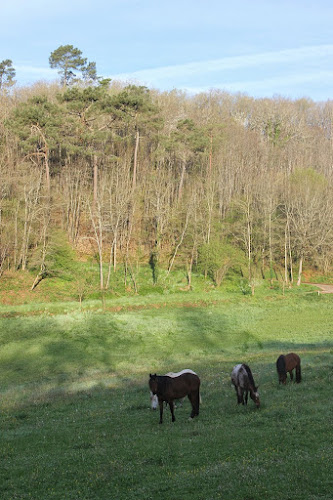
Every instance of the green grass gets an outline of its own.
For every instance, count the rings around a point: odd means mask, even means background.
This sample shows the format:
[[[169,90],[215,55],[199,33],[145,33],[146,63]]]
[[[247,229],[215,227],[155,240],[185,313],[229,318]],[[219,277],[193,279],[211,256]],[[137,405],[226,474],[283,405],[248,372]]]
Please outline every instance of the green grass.
[[[331,419],[333,320],[331,296],[282,294],[267,290],[253,297],[225,290],[217,293],[177,294],[126,298],[106,303],[104,310],[92,302],[87,310],[79,311],[77,304],[45,305],[44,313],[30,305],[0,308],[0,385],[1,391],[0,436],[0,499],[65,500],[144,499],[167,498],[171,500],[201,499],[247,500],[268,499],[331,499],[332,454],[330,445]],[[158,424],[158,413],[150,410],[147,381],[149,372],[175,371],[186,367],[194,369],[202,379],[202,404],[199,418],[189,423],[190,406],[188,402],[176,410],[176,422],[172,425],[169,410],[165,411],[163,426]],[[230,370],[238,362],[248,362],[259,385],[262,407],[257,411],[251,400],[247,408],[237,406],[235,393],[230,384]],[[303,379],[301,384],[278,385],[275,363],[277,355],[295,350],[301,356]]]

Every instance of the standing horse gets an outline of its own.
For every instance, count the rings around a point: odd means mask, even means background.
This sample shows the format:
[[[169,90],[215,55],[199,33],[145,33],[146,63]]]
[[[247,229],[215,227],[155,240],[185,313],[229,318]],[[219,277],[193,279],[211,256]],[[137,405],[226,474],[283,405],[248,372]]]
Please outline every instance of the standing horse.
[[[286,355],[280,355],[276,362],[276,366],[278,374],[279,382],[285,385],[287,380],[287,374],[289,371],[291,382],[293,379],[293,369],[296,368],[296,382],[299,383],[301,382],[301,362],[300,357],[294,353],[290,353]]]
[[[260,401],[258,391],[258,387],[255,386],[255,384],[252,373],[248,365],[244,364],[238,364],[233,368],[231,376],[231,381],[235,388],[237,395],[237,401],[239,405],[241,403],[247,405],[248,397],[248,392],[250,392],[250,396],[258,409],[260,406]],[[244,392],[245,394],[245,401],[244,398]]]
[[[183,398],[187,395],[192,405],[192,410],[190,418],[193,418],[199,414],[200,396],[200,379],[197,374],[188,372],[181,373],[181,374],[174,377],[166,376],[150,375],[149,382],[149,387],[151,392],[158,397],[160,412],[160,419],[159,423],[162,424],[163,418],[163,402],[169,403],[170,410],[172,417],[172,422],[175,422],[174,409],[174,400]]]
[[[191,373],[195,375],[197,375],[193,370],[189,369],[184,369],[184,370],[174,373],[176,372],[169,372],[165,375],[173,378],[177,377],[180,375],[184,373]],[[150,393],[151,409],[156,410],[158,405],[158,398],[156,394],[154,395],[151,390]],[[180,407],[181,405],[182,407],[183,400],[184,399],[180,399],[178,403]],[[201,404],[201,400],[200,398],[200,402]],[[175,405],[175,409],[176,407],[176,403]]]

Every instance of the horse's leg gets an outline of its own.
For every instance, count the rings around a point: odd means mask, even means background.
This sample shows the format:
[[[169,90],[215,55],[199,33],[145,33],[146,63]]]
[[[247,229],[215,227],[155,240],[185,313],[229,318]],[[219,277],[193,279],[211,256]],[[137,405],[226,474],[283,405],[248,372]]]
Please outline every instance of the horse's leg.
[[[248,390],[245,390],[245,405],[247,405],[248,401]]]
[[[191,420],[192,419],[199,414],[199,401],[200,397],[199,394],[199,390],[195,391],[194,391],[188,394],[188,397],[190,401],[192,406],[192,410],[190,416]]]
[[[237,403],[239,404],[240,403],[239,398],[238,390],[236,386],[234,386],[235,388],[237,399]]]
[[[163,420],[163,400],[159,400],[160,416],[160,418],[159,423],[162,424]]]
[[[189,393],[188,396],[190,402],[192,407],[192,412],[191,410],[190,418],[193,419],[195,415],[194,404],[194,397],[193,393]]]
[[[299,383],[301,382],[301,366],[299,363],[296,367],[296,382]]]
[[[170,413],[171,411],[172,418],[172,422],[176,421],[175,420],[174,409],[174,403],[173,401],[169,401]]]
[[[238,404],[243,404],[243,391],[239,385],[236,389],[237,394]]]
[[[198,389],[195,393],[195,415],[197,416],[199,415],[200,399],[200,390]]]

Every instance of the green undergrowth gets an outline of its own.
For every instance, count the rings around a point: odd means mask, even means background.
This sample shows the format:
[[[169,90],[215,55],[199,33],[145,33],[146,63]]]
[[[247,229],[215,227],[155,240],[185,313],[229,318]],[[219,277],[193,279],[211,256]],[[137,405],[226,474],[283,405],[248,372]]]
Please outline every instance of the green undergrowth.
[[[152,269],[143,258],[135,260],[131,263],[131,272],[125,276],[123,264],[119,263],[116,271],[112,270],[108,281],[108,266],[104,264],[104,287],[101,291],[98,260],[96,256],[78,255],[69,244],[65,234],[60,231],[53,231],[47,254],[45,276],[32,291],[31,288],[40,270],[40,252],[36,249],[29,261],[28,271],[4,271],[0,278],[0,312],[12,310],[18,306],[22,306],[21,311],[27,310],[42,312],[44,310],[61,312],[61,308],[72,311],[78,308],[87,309],[96,309],[132,303],[137,304],[190,301],[211,301],[225,297],[240,299],[251,295],[252,287],[242,272],[242,267],[246,267],[240,256],[235,254],[234,265],[229,268],[221,283],[217,283],[212,270],[204,273],[204,268],[208,266],[208,262],[197,266],[192,275],[191,287],[188,286],[188,277],[184,269],[175,266],[170,274],[166,271],[167,265],[159,266],[158,279],[154,284]],[[316,290],[308,285],[300,287],[284,288],[281,276],[277,275],[272,283],[267,273],[266,279],[254,279],[254,295],[259,299],[264,297],[307,294]],[[229,247],[224,247],[218,251],[228,255]],[[321,282],[318,275],[316,281]]]

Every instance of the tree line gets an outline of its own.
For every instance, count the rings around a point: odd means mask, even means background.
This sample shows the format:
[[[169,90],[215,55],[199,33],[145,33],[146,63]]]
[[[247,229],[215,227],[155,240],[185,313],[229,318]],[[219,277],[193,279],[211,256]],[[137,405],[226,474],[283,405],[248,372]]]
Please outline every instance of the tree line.
[[[49,63],[60,69],[61,83],[40,83],[24,88],[0,86],[0,275],[7,269],[25,270],[37,266],[38,272],[34,286],[49,273],[54,229],[61,229],[74,247],[84,252],[95,254],[99,264],[99,280],[101,289],[109,288],[112,274],[121,266],[125,281],[130,280],[136,289],[135,262],[151,265],[153,283],[158,282],[160,268],[169,274],[176,268],[183,268],[190,287],[193,269],[201,272],[219,285],[230,268],[235,268],[248,280],[253,292],[258,278],[279,279],[286,285],[301,284],[303,265],[314,267],[321,273],[330,273],[332,263],[332,196],[333,106],[331,101],[316,103],[309,99],[292,100],[281,97],[262,99],[215,90],[191,96],[176,90],[164,92],[132,84],[124,84],[96,77],[96,64],[88,63],[79,52],[72,66],[68,61],[68,46],[51,54]]]

